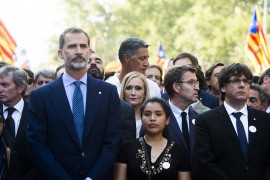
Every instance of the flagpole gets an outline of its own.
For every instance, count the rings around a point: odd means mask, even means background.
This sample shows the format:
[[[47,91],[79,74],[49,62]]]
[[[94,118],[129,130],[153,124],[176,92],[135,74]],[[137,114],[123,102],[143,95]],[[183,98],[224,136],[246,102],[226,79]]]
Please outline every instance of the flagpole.
[[[268,8],[268,0],[264,0],[264,4],[263,15],[263,30],[266,36],[268,34],[267,31],[267,22]]]

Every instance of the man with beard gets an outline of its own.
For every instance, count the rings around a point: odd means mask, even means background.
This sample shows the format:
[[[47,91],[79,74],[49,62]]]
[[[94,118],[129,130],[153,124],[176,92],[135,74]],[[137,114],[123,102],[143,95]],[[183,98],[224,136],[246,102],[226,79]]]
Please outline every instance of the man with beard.
[[[30,147],[29,150],[34,163],[40,173],[42,179],[60,179],[71,180],[75,179],[88,180],[108,180],[112,179],[112,170],[114,158],[116,154],[121,137],[121,133],[119,128],[121,115],[120,108],[120,101],[118,96],[116,87],[107,83],[96,79],[87,74],[88,69],[87,64],[91,54],[90,43],[90,39],[86,32],[78,28],[68,28],[59,36],[59,45],[58,56],[62,59],[64,59],[65,73],[54,81],[33,91],[29,103],[29,127],[27,135]]]
[[[104,70],[103,63],[102,59],[98,56],[97,56],[95,52],[93,51],[89,59],[88,68],[89,66],[88,72],[87,70],[88,74],[89,74],[93,77],[97,79],[99,79],[103,80],[104,78]]]

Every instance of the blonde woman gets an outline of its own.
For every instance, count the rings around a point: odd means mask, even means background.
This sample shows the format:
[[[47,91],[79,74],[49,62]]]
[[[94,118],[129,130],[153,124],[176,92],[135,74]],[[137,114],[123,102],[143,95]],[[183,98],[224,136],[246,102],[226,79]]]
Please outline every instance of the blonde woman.
[[[122,82],[122,86],[120,94],[121,99],[122,99],[130,104],[134,107],[136,123],[136,138],[140,137],[140,132],[142,124],[141,120],[140,111],[140,107],[143,102],[147,99],[149,98],[149,90],[146,78],[142,73],[133,71],[133,72],[128,73],[124,78]]]

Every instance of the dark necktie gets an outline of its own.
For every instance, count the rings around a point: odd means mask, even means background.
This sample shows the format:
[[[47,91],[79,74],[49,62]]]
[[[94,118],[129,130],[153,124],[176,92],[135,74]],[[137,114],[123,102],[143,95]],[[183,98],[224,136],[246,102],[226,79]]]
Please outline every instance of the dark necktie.
[[[75,88],[73,96],[72,107],[74,120],[78,137],[81,145],[82,146],[83,139],[84,123],[84,110],[83,97],[82,92],[80,88],[81,81],[75,81],[74,84],[75,84]]]
[[[247,156],[248,146],[247,139],[243,124],[242,123],[240,119],[240,118],[242,115],[241,111],[236,113],[232,113],[232,114],[236,119],[236,124],[238,136],[238,138],[240,142],[241,147],[245,158],[246,160]]]
[[[5,121],[5,135],[8,147],[14,147],[15,141],[15,122],[13,118],[12,117],[13,112],[17,109],[14,109],[16,108],[11,107],[7,108],[8,113],[7,117]]]
[[[190,142],[189,133],[188,129],[187,118],[186,119],[187,114],[186,112],[182,112],[181,114],[182,118],[182,131],[184,138],[186,142],[186,144],[188,148],[189,151],[190,148]]]

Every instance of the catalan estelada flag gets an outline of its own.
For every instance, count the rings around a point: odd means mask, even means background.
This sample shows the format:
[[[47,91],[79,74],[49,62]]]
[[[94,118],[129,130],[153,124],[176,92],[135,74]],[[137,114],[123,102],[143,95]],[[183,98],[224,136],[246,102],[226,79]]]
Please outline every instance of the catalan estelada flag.
[[[3,61],[8,62],[6,63],[14,64],[14,58],[15,50],[17,45],[15,41],[6,28],[4,24],[0,18],[0,60]]]
[[[261,73],[265,68],[268,68],[270,64],[270,59],[268,47],[267,42],[265,35],[263,31],[262,19],[261,14],[258,8],[256,8],[252,19],[248,35],[247,44],[247,48],[246,48],[248,55],[249,58],[254,62],[255,62],[259,65]]]
[[[158,51],[156,64],[163,66],[166,59],[166,56],[162,45],[161,41],[159,41],[158,46]]]

